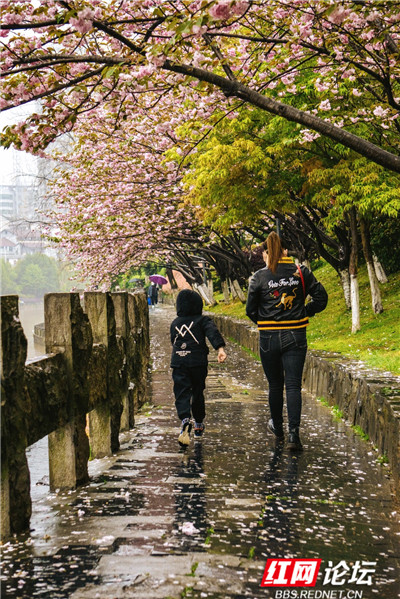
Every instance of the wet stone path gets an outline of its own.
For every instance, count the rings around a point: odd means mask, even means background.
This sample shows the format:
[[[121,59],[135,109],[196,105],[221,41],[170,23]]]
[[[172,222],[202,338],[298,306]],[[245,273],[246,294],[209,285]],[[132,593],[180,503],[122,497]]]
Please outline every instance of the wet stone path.
[[[128,598],[161,599],[207,598],[211,599],[274,598],[372,598],[394,599],[400,597],[400,527],[386,468],[377,463],[373,447],[356,436],[346,423],[334,419],[329,409],[304,394],[302,433],[304,452],[295,454],[276,444],[266,430],[268,416],[266,383],[259,362],[229,342],[227,363],[220,365],[216,363],[216,353],[211,350],[207,391],[206,431],[202,442],[192,443],[187,451],[180,451],[176,440],[179,430],[174,408],[169,363],[170,350],[168,332],[174,310],[165,305],[151,311],[152,349],[152,406],[145,406],[137,419],[135,429],[121,436],[121,450],[116,456],[90,462],[91,484],[70,493],[50,494],[45,484],[35,501],[30,534],[3,545],[2,597],[17,598],[33,597],[87,599],[111,599]],[[283,559],[298,558],[323,560],[315,587],[285,589],[260,587],[267,558]],[[370,585],[361,584],[357,563],[367,569],[366,562],[373,562]]]

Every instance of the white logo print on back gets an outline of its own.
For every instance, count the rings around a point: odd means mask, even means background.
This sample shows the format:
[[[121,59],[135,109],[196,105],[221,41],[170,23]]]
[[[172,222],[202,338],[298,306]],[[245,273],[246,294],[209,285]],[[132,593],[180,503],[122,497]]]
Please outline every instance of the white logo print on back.
[[[174,341],[174,345],[179,336],[180,337],[185,337],[186,333],[189,333],[195,341],[199,344],[199,342],[196,338],[194,334],[192,333],[191,329],[194,323],[193,320],[188,327],[185,323],[180,328],[176,326],[175,325],[175,329],[178,333],[175,338]]]

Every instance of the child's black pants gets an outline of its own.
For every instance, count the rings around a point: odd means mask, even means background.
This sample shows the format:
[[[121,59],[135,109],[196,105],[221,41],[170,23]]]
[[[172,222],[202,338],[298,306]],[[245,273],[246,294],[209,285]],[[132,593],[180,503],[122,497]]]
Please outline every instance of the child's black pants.
[[[208,366],[194,366],[192,367],[184,366],[172,368],[172,376],[174,384],[175,405],[179,419],[190,418],[192,414],[196,422],[201,423],[205,416],[205,403],[204,396],[205,382],[208,370]]]

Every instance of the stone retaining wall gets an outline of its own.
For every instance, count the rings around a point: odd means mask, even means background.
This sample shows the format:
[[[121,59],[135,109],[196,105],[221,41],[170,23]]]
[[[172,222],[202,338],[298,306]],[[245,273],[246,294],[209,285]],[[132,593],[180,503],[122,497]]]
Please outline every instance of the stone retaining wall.
[[[27,342],[19,319],[18,296],[5,296],[1,298],[2,353],[1,368],[2,404],[1,433],[1,538],[29,529],[31,511],[30,478],[25,452],[26,448],[45,436],[49,437],[49,467],[50,489],[69,489],[88,482],[88,454],[96,458],[110,455],[119,448],[119,432],[134,426],[134,414],[146,398],[149,357],[149,324],[147,300],[143,292],[95,293],[85,293],[82,303],[78,293],[64,294],[46,294],[45,299],[45,335],[46,353],[44,357],[26,362]]]
[[[381,454],[387,456],[393,476],[396,493],[400,497],[400,378],[388,373],[366,368],[362,363],[347,359],[337,354],[309,351],[307,355],[303,378],[303,387],[316,397],[324,397],[331,406],[337,405],[351,425],[357,425],[365,432]],[[213,314],[213,318],[223,335],[258,354],[259,350],[259,335],[256,327],[245,321],[237,320],[224,316]]]

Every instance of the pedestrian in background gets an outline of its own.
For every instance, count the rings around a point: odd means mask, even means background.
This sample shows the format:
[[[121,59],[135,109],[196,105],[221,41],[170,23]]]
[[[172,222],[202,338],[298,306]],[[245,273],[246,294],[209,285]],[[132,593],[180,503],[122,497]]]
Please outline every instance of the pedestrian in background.
[[[209,350],[206,343],[206,337],[210,342],[213,348],[218,351],[218,363],[225,362],[226,356],[224,348],[225,342],[221,334],[211,318],[202,314],[203,303],[200,295],[193,290],[185,289],[178,294],[176,302],[177,317],[172,322],[170,328],[170,334],[172,346],[171,364],[174,387],[175,402],[178,418],[183,422],[178,439],[179,444],[183,447],[187,447],[190,443],[190,435],[192,427],[191,419],[192,415],[194,419],[194,439],[201,439],[204,431],[205,405],[204,395],[205,383],[208,372],[208,356]]]
[[[154,307],[158,302],[158,289],[156,284],[152,281],[148,289],[148,297],[150,300],[149,305],[153,306]]]
[[[288,449],[293,450],[302,450],[302,445],[299,433],[301,418],[302,401],[301,392],[303,371],[307,349],[306,327],[309,323],[309,318],[325,309],[328,297],[324,288],[306,266],[299,267],[287,255],[287,250],[283,248],[280,237],[273,231],[263,245],[263,255],[267,266],[257,271],[250,280],[246,309],[247,316],[258,325],[260,336],[260,353],[262,365],[269,384],[269,403],[271,418],[268,423],[268,428],[280,442],[284,440],[283,423],[283,390],[285,385],[288,420]],[[310,300],[306,303],[306,297],[310,295]]]

